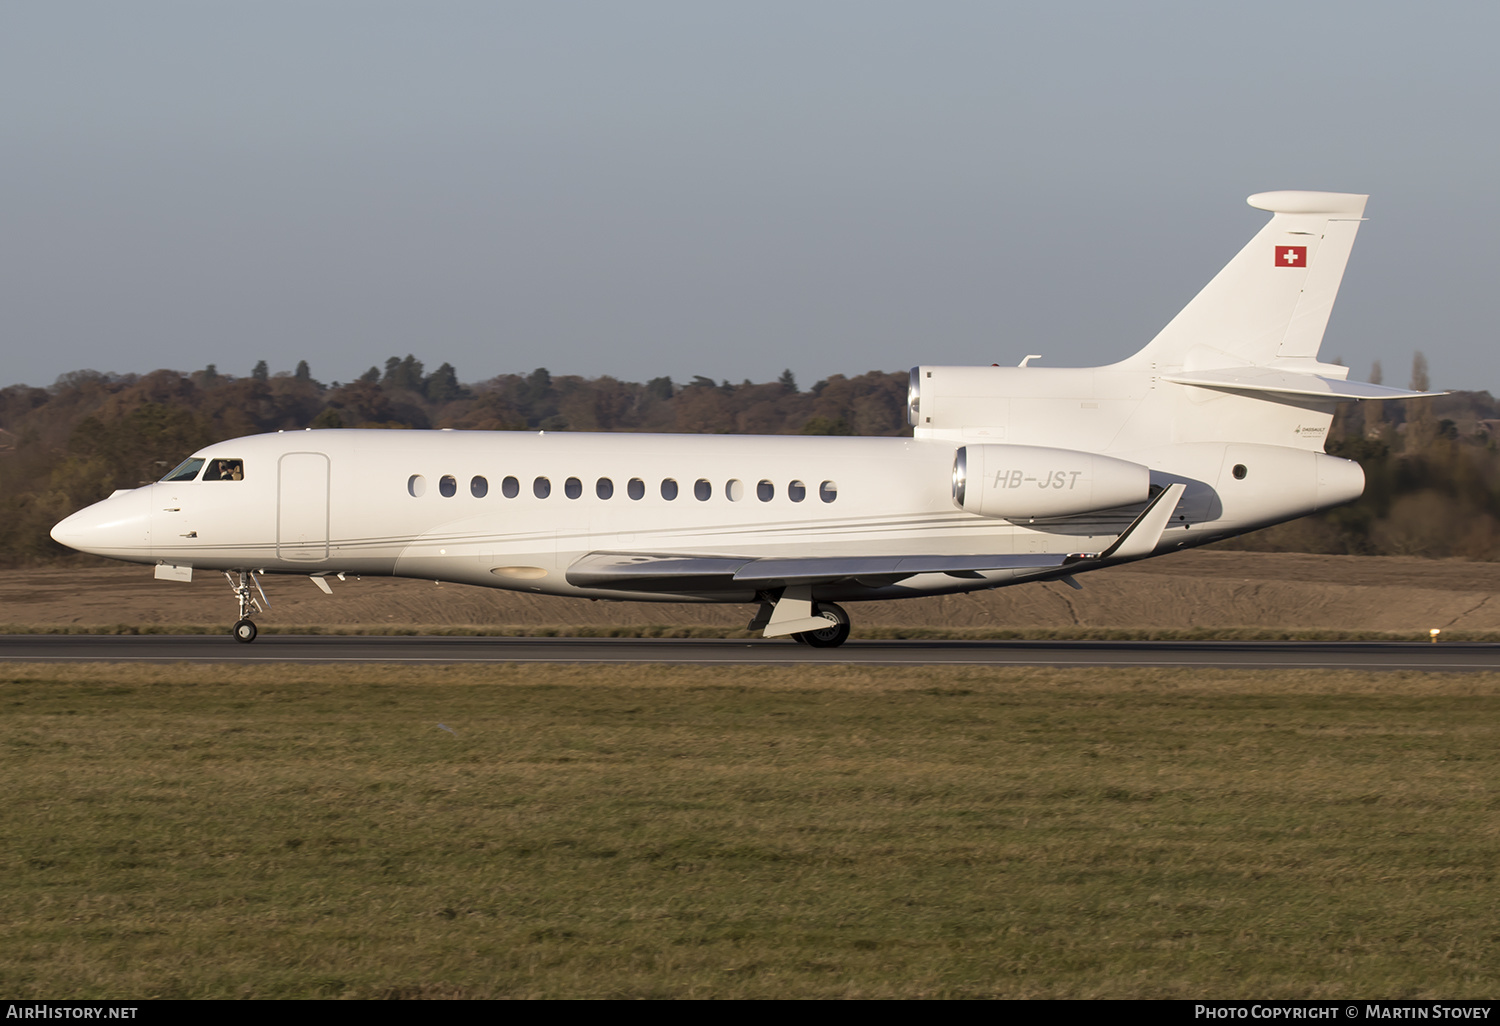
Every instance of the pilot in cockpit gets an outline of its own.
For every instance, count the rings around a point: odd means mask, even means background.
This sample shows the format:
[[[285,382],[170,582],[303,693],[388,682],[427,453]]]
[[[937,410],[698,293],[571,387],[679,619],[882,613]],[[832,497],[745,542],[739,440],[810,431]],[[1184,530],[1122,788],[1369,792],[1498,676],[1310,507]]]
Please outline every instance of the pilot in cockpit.
[[[239,481],[243,479],[243,460],[221,458],[213,460],[204,473],[203,480],[208,481],[222,480],[227,481]]]

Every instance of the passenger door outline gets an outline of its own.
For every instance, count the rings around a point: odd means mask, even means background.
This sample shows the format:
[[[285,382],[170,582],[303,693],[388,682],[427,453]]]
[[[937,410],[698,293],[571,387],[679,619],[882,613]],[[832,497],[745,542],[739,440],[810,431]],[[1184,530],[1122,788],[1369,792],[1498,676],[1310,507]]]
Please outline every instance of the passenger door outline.
[[[277,552],[279,558],[290,561],[315,562],[327,560],[329,553],[330,490],[330,468],[328,455],[320,452],[290,452],[282,455],[278,461]]]

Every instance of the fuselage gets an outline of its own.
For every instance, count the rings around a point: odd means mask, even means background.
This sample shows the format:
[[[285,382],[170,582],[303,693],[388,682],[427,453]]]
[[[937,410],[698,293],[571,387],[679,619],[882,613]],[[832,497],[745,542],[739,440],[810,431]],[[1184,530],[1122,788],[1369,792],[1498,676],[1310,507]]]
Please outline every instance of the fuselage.
[[[1100,551],[1140,510],[1130,506],[1026,522],[976,515],[955,506],[953,473],[957,444],[946,439],[350,430],[308,430],[252,436],[214,444],[193,455],[204,462],[195,474],[118,493],[58,523],[52,536],[73,548],[121,560],[185,568],[315,575],[334,573],[411,577],[552,594],[615,599],[750,601],[752,589],[629,592],[573,586],[567,568],[590,552],[761,557],[994,554]],[[1358,465],[1299,447],[1195,441],[1114,454],[1148,467],[1153,487],[1183,481],[1187,490],[1156,552],[1200,544],[1352,500],[1364,486]],[[1026,573],[1007,570],[960,576],[933,572],[874,587],[851,582],[821,586],[814,597],[844,601],[974,590],[1025,580]]]

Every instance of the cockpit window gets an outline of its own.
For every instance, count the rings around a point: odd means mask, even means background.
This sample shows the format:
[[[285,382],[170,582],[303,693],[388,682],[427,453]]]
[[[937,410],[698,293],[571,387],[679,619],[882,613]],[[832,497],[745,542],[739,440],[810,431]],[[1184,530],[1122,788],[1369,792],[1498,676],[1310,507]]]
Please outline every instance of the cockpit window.
[[[208,467],[203,476],[203,481],[238,481],[243,480],[243,461],[239,459],[219,458],[209,460]]]
[[[164,482],[185,481],[194,479],[205,462],[203,458],[189,458],[183,462],[160,480]]]

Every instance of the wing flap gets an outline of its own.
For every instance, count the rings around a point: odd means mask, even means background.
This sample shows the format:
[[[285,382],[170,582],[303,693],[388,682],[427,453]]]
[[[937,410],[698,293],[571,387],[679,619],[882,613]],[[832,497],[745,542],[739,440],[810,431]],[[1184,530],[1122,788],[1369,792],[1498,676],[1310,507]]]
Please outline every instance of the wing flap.
[[[569,584],[580,587],[627,590],[663,590],[677,583],[687,588],[698,581],[732,583],[736,571],[752,560],[748,557],[711,557],[674,554],[653,554],[594,552],[581,557],[568,567],[565,577]]]
[[[1042,569],[1061,566],[1067,558],[1065,554],[1029,554],[956,556],[920,555],[857,557],[764,558],[750,561],[734,574],[734,581],[761,584],[775,582],[888,577],[902,578],[923,573],[956,573],[1016,569]]]

